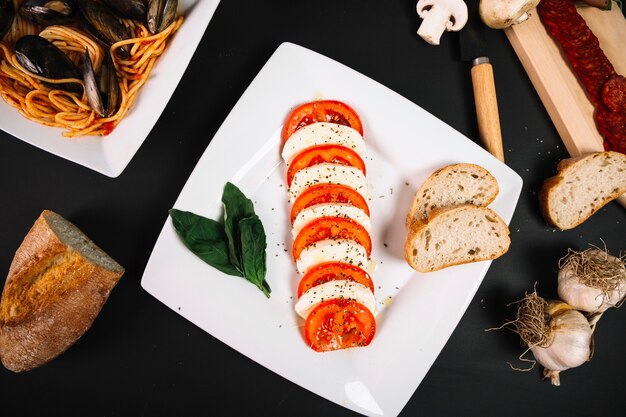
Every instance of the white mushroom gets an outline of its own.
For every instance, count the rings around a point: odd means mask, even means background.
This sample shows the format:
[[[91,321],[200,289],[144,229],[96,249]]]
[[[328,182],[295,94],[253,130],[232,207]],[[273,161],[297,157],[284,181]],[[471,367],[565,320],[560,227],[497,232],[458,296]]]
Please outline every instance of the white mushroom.
[[[479,13],[482,20],[489,27],[495,29],[502,29],[522,22],[528,19],[528,12],[539,4],[540,0],[480,0],[479,9]]]
[[[463,0],[419,0],[416,7],[418,15],[424,19],[416,33],[429,43],[433,45],[439,45],[440,38],[444,31],[457,31],[464,27],[468,18],[468,12],[466,4]]]

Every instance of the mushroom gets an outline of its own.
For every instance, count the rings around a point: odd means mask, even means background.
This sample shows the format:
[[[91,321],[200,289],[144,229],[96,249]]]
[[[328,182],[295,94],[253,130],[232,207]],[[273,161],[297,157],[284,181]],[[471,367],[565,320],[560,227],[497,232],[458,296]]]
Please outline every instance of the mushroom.
[[[540,0],[480,0],[479,9],[479,13],[482,20],[488,27],[495,29],[502,29],[522,22],[528,19],[528,12],[539,4]]]
[[[457,31],[464,27],[468,18],[468,12],[466,4],[463,0],[419,0],[416,7],[418,15],[424,20],[416,33],[430,44],[435,45],[439,45],[440,38],[444,31]]]

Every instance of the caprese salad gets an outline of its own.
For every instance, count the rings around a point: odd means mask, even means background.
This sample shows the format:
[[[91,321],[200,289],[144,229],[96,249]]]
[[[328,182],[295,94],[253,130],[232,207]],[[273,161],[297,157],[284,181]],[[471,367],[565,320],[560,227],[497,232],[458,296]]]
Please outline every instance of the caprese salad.
[[[305,321],[303,334],[307,344],[316,351],[327,351],[369,345],[376,333],[374,284],[368,272],[372,247],[368,201],[368,189],[364,159],[365,147],[362,124],[358,115],[348,104],[332,100],[320,100],[299,105],[287,118],[282,134],[283,141],[282,156],[288,166],[286,178],[289,200],[292,205],[290,217],[293,237],[293,257],[297,271],[300,275],[295,310]]]

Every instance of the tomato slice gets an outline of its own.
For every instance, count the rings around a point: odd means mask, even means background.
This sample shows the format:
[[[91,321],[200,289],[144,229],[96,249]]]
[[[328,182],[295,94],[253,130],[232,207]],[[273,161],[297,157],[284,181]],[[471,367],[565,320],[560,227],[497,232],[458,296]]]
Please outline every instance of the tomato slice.
[[[321,100],[305,103],[299,106],[291,112],[286,121],[282,133],[283,141],[285,141],[298,129],[310,124],[318,122],[327,122],[339,124],[351,127],[358,131],[363,136],[362,124],[358,115],[351,107],[342,102],[334,100]]]
[[[287,173],[287,185],[290,186],[294,176],[300,170],[321,163],[334,163],[344,165],[352,166],[362,171],[365,176],[366,172],[365,164],[362,158],[352,149],[339,145],[319,145],[304,150],[295,157],[289,165]]]
[[[361,194],[352,188],[341,184],[317,184],[308,188],[300,194],[293,204],[290,215],[292,225],[299,212],[306,208],[317,204],[330,203],[341,203],[350,204],[363,210],[369,216],[369,209],[367,203]]]
[[[293,257],[296,262],[299,258],[301,253],[304,248],[316,242],[326,239],[348,239],[357,242],[365,248],[368,257],[370,256],[372,247],[371,237],[365,228],[357,222],[349,218],[328,216],[315,219],[302,228],[294,240],[293,249]]]
[[[311,288],[330,281],[341,280],[346,280],[355,282],[363,285],[367,287],[374,293],[374,284],[369,274],[364,270],[354,265],[338,262],[326,262],[312,267],[302,278],[299,283],[296,297],[300,298],[302,294]]]
[[[306,319],[304,329],[304,336],[307,344],[315,351],[328,351],[369,345],[376,333],[376,323],[373,315],[368,308],[353,300],[339,299],[332,299],[321,303],[313,309]]]

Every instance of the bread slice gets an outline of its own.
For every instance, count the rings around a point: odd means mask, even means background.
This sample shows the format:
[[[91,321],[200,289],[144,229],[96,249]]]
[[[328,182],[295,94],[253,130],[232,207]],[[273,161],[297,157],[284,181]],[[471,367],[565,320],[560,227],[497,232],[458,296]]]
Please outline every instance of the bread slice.
[[[626,192],[626,155],[618,152],[606,151],[562,160],[557,167],[558,174],[545,180],[539,195],[541,210],[547,222],[556,227],[564,230],[573,228],[582,223],[603,206]]]
[[[432,212],[427,222],[416,222],[411,225],[405,244],[405,257],[410,266],[420,272],[429,272],[439,270],[454,265],[486,260],[495,259],[507,252],[510,245],[509,231],[507,226],[497,213],[488,208],[471,205],[464,205],[455,207],[437,209]]]
[[[412,204],[407,216],[406,223],[408,228],[414,221],[426,221],[431,211],[438,208],[470,204],[478,206],[487,206],[495,199],[499,191],[497,180],[489,171],[478,165],[466,163],[460,163],[444,167],[433,173],[424,183],[415,194]]]
[[[46,210],[38,218],[16,252],[10,267],[0,301],[0,359],[6,368],[15,372],[31,370],[53,359],[65,351],[88,330],[123,273],[124,269],[97,246],[75,226],[56,213]]]

